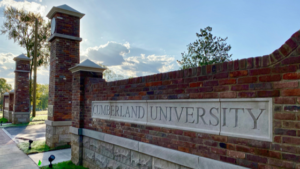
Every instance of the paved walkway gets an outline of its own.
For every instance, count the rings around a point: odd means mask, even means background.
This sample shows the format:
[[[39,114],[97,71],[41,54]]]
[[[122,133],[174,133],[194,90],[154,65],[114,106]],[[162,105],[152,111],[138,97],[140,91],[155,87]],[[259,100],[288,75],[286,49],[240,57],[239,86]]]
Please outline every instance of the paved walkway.
[[[66,149],[60,150],[51,151],[47,152],[34,154],[28,156],[36,163],[37,165],[40,159],[42,161],[41,166],[45,166],[50,164],[48,160],[48,157],[49,159],[50,155],[54,155],[55,156],[55,160],[51,163],[54,164],[66,161],[70,161],[71,159],[71,147],[70,149]]]
[[[0,130],[0,169],[39,169],[39,167],[25,154],[20,150],[18,148],[13,140],[11,140],[9,136],[7,136],[5,132],[1,129]]]
[[[21,138],[35,140],[45,139],[46,124],[42,124],[40,125],[22,126],[17,127],[13,127],[5,128],[5,129],[10,135],[14,140],[18,142],[20,140],[16,138]]]

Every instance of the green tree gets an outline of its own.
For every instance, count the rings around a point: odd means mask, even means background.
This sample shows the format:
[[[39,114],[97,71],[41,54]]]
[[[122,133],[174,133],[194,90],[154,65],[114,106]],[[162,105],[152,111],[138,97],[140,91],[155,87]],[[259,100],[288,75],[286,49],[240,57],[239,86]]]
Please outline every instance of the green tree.
[[[36,105],[38,105],[39,104],[41,100],[40,101],[41,93],[40,91],[41,89],[40,90],[41,86],[40,84],[37,84],[36,89]],[[30,97],[31,103],[32,106],[33,104],[33,91],[31,94],[31,99]],[[31,88],[33,87],[33,79],[31,85],[32,85]]]
[[[12,7],[7,7],[4,11],[4,16],[5,20],[2,26],[1,34],[7,34],[9,39],[13,39],[15,43],[17,43],[22,47],[26,49],[27,57],[32,58],[30,69],[30,83],[31,83],[33,64],[34,49],[35,39],[34,28],[35,30],[35,20],[38,19],[38,24],[37,47],[37,66],[45,65],[49,65],[50,53],[50,43],[47,41],[50,36],[50,30],[51,26],[49,21],[45,21],[40,14],[29,12],[23,10],[19,10]],[[31,94],[31,87],[30,92]]]
[[[231,60],[232,53],[231,55],[228,54],[229,50],[230,52],[231,46],[226,44],[227,37],[225,38],[217,37],[212,35],[211,30],[212,32],[212,27],[207,27],[203,29],[200,29],[200,33],[196,33],[196,35],[198,39],[194,42],[187,45],[188,49],[188,53],[182,53],[182,60],[177,62],[181,65],[181,69],[185,69],[194,67],[198,67],[200,66],[213,64],[220,63]]]
[[[37,84],[39,90],[37,90],[37,94],[38,93],[40,97],[39,98],[40,101],[38,105],[37,103],[37,109],[41,110],[45,110],[48,106],[49,90],[49,85],[47,84]]]
[[[105,79],[107,81],[111,81],[124,79],[124,76],[116,74],[113,70],[109,69],[108,67],[104,65],[99,63],[100,66],[104,68],[106,68],[106,69],[103,73],[103,79]]]
[[[3,106],[3,94],[6,92],[10,92],[8,91],[12,90],[11,84],[7,84],[6,79],[2,78],[0,78],[0,96],[1,94],[0,107],[2,110]]]

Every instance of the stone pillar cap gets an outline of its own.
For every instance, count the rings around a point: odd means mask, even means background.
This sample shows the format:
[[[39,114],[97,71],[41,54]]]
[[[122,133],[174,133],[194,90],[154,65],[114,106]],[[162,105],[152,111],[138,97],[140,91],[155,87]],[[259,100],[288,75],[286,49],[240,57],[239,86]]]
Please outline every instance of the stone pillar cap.
[[[5,91],[4,96],[8,96],[9,94],[10,93],[6,92]]]
[[[55,6],[51,9],[47,15],[48,18],[51,19],[53,18],[54,14],[58,12],[61,13],[67,14],[72,16],[79,17],[81,19],[85,14],[82,13],[76,10],[65,4],[64,5],[56,6]]]
[[[8,93],[14,93],[14,89],[13,89]]]
[[[23,54],[22,54],[18,56],[13,59],[14,61],[23,60],[30,61],[32,60]]]
[[[81,71],[96,72],[101,72],[101,73],[105,70],[107,69],[100,66],[88,59],[87,59],[81,63],[76,65],[77,66],[75,66],[68,69],[73,73],[78,72],[76,71]]]

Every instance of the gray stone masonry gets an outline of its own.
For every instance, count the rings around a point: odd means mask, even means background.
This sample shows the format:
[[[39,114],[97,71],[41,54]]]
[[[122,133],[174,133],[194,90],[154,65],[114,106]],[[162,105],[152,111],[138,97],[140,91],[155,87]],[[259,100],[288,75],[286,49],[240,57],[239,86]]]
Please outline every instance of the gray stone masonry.
[[[69,126],[56,126],[46,125],[46,144],[50,147],[55,147],[70,144],[71,139],[70,137],[69,130]]]
[[[11,112],[13,113],[9,113],[11,114],[12,122],[13,124],[28,123],[30,120],[30,113],[28,112],[19,112],[21,113],[15,112]]]
[[[83,136],[83,140],[82,140],[81,144],[83,144],[83,166],[92,169],[102,169],[106,168],[113,169],[189,169],[189,168],[167,161],[160,159],[144,154],[125,148],[98,140],[89,137]],[[72,159],[71,159],[73,163],[77,164],[79,160],[79,153],[80,136],[73,134],[71,134],[72,155]]]

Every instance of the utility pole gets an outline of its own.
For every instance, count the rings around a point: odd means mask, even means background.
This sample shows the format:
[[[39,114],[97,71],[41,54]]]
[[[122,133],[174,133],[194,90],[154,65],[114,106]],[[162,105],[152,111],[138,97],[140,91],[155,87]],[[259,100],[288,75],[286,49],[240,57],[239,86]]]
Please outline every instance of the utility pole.
[[[37,44],[38,28],[38,19],[36,19],[35,26],[35,36],[34,51],[34,75],[33,90],[33,104],[32,117],[35,117],[36,115],[36,86],[37,74],[36,76],[37,72]]]

